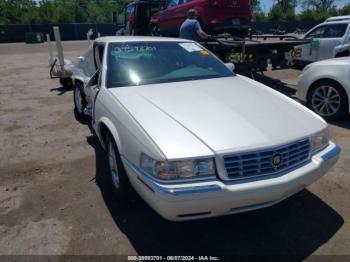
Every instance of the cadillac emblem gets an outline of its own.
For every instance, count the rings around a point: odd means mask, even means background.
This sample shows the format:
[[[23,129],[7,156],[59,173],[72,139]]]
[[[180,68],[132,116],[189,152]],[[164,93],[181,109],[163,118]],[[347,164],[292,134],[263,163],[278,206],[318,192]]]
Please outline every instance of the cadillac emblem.
[[[276,169],[281,165],[283,160],[282,159],[282,155],[279,153],[275,153],[272,158],[272,166]]]

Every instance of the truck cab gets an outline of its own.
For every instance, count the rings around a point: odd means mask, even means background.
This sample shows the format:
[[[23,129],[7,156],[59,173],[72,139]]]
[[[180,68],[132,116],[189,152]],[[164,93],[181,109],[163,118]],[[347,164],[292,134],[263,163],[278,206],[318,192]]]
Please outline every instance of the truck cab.
[[[311,40],[311,42],[307,44],[301,45],[295,49],[295,60],[296,64],[304,65],[310,63],[321,60],[328,59],[336,57],[342,57],[350,55],[350,16],[340,16],[329,18],[322,23],[316,26],[307,32],[302,38]]]
[[[123,35],[148,35],[150,31],[149,24],[152,15],[160,10],[163,6],[164,2],[156,0],[152,1],[135,1],[127,5],[124,10],[124,29]]]

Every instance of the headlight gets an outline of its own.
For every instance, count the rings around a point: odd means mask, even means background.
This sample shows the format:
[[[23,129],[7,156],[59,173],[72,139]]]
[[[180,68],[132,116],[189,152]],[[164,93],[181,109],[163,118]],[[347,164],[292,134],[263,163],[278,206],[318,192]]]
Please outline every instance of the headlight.
[[[198,178],[202,178],[211,177],[216,175],[216,171],[214,162],[213,158],[200,159],[196,159],[176,161],[158,161],[153,159],[142,152],[141,157],[141,167],[145,172],[154,177],[163,180],[189,179]]]
[[[329,144],[329,131],[327,127],[326,129],[315,134],[310,137],[310,142],[311,152],[312,154],[323,149],[324,148]]]

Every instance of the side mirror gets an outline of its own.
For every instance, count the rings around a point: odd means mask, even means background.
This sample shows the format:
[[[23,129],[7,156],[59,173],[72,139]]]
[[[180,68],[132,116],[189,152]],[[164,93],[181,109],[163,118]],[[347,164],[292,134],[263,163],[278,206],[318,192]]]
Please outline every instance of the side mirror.
[[[232,63],[225,63],[225,65],[229,70],[233,72],[235,69],[235,65]]]

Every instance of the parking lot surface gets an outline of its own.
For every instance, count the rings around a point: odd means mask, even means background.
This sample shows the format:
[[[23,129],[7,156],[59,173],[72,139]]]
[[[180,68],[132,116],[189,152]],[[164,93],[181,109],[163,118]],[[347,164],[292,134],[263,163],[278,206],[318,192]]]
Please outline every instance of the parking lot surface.
[[[105,177],[106,163],[104,153],[87,122],[80,122],[74,117],[72,91],[61,87],[58,81],[49,79],[47,45],[1,44],[0,49],[0,182],[0,254],[123,254],[158,255],[162,254],[183,255],[187,254],[244,255],[283,254],[300,256],[304,258],[314,254],[350,254],[350,120],[330,124],[332,139],[341,146],[342,150],[338,163],[326,176],[298,194],[272,207],[256,211],[218,218],[178,223],[165,221],[154,212],[138,197],[126,203],[117,203],[113,197],[112,190]],[[298,70],[280,70],[266,73],[287,83],[277,89],[293,97]],[[66,58],[73,59],[82,54],[87,46],[87,42],[67,42],[63,44]]]

